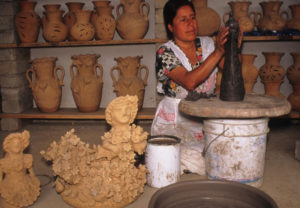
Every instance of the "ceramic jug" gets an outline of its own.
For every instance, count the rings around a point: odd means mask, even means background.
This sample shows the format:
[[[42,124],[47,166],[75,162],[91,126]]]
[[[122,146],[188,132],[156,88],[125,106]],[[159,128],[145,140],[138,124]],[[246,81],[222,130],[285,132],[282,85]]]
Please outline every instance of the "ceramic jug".
[[[82,10],[85,4],[80,2],[67,2],[66,4],[68,8],[69,11],[66,13],[63,19],[68,29],[68,40],[70,41],[74,41],[75,39],[71,36],[70,31],[72,26],[76,23],[76,19],[75,12],[78,11]]]
[[[249,32],[254,30],[254,21],[256,13],[254,12],[248,12],[249,8],[249,7],[252,3],[249,1],[230,1],[228,3],[231,9],[232,14],[234,19],[239,22],[240,29],[244,32]],[[224,14],[223,19],[225,25],[226,22],[226,16],[229,15],[230,12],[228,12]],[[253,16],[253,21],[251,18],[252,14]]]
[[[97,7],[103,7],[108,6],[110,5],[110,1],[104,0],[99,0],[95,1],[92,1],[92,2],[94,6],[94,10],[92,11],[91,18],[91,22],[94,26],[95,28],[95,24],[97,16]]]
[[[265,94],[265,95],[274,96],[281,98],[285,98],[283,94],[281,93],[280,92],[280,86],[283,81],[284,81],[285,71],[283,67],[280,64],[281,57],[285,54],[284,53],[278,52],[262,52],[262,53],[265,57],[266,61],[264,65],[260,67],[259,71],[259,75],[262,83],[264,84]]]
[[[142,57],[143,56],[139,56],[133,57],[128,56],[124,58],[120,57],[113,59],[117,62],[117,66],[112,67],[110,72],[113,82],[114,90],[118,96],[133,95],[137,95],[138,97],[138,107],[139,111],[142,107],[143,103],[145,88],[147,84],[147,80],[149,72],[149,71],[148,67],[144,65],[140,65],[140,61]],[[143,79],[142,77],[142,69],[146,70],[145,71],[145,75]],[[114,70],[118,71],[117,72],[117,79],[114,74]]]
[[[30,1],[19,1],[20,8],[20,12],[17,13],[15,17],[15,24],[17,29],[18,35],[22,43],[31,43],[36,42],[39,34],[41,22],[41,20],[38,14],[34,11],[36,4],[36,2]]]
[[[291,10],[292,15],[292,19],[287,22],[287,28],[292,29],[300,30],[300,4],[296,4],[294,5],[289,5],[289,7]]]
[[[252,54],[241,54],[242,66],[242,72],[246,94],[253,93],[253,88],[255,83],[256,83],[258,75],[258,69],[253,65],[254,61],[257,56],[258,55]]]
[[[217,32],[220,26],[221,22],[220,17],[217,12],[212,9],[207,7],[207,0],[192,0],[192,2],[195,8],[196,12],[196,18],[198,25],[198,33],[196,33],[200,36],[208,36],[212,35],[216,32]]]
[[[293,88],[293,92],[288,96],[288,100],[291,104],[292,109],[298,111],[300,111],[300,52],[291,52],[293,53],[289,53],[292,55],[294,63],[287,69],[287,77],[289,81]]]
[[[112,40],[114,36],[116,27],[116,22],[112,14],[112,12],[113,6],[100,6],[96,8],[97,10],[97,17],[95,23],[96,35],[96,39],[101,40]]]
[[[116,25],[117,30],[122,39],[128,39],[130,40],[135,39],[143,39],[148,29],[149,23],[148,15],[149,13],[149,9],[150,7],[148,3],[143,0],[120,0],[121,3],[117,6],[116,11],[117,16]],[[123,12],[121,15],[120,10],[121,6],[123,8]],[[145,8],[145,12],[143,12],[144,10],[144,6]]]
[[[32,90],[35,102],[40,111],[45,112],[53,112],[57,111],[60,105],[62,92],[61,86],[63,86],[63,81],[65,72],[63,66],[56,66],[57,57],[45,57],[43,58],[36,58],[31,61],[32,67],[26,71],[26,77],[29,81],[29,85]],[[57,71],[60,70],[62,75],[58,79]]]
[[[72,37],[76,40],[81,41],[88,41],[93,39],[95,34],[95,30],[94,26],[90,23],[91,11],[89,10],[81,10],[75,12],[76,19],[76,23],[71,27],[70,33]]]
[[[85,55],[74,55],[71,57],[72,61],[72,64],[70,68],[70,72],[72,80],[71,83],[71,88],[74,100],[79,111],[84,112],[93,112],[98,110],[100,103],[102,95],[103,77],[103,69],[101,65],[96,62],[101,55],[93,54],[87,54]],[[97,73],[97,69],[99,69],[99,74]]]
[[[279,14],[280,8],[283,2],[281,1],[264,1],[266,2],[261,2],[259,3],[262,8],[263,12],[263,16],[259,11],[255,19],[255,23],[260,31],[281,31],[285,28],[286,24],[286,20],[288,19],[288,14],[285,10],[280,13]],[[287,17],[283,18],[285,14],[286,16]]]
[[[56,11],[49,11],[45,13],[45,18],[42,19],[43,31],[43,36],[46,41],[51,42],[61,42],[66,40],[68,33],[68,31],[67,27],[63,22],[62,16],[64,12],[63,10],[60,10]]]

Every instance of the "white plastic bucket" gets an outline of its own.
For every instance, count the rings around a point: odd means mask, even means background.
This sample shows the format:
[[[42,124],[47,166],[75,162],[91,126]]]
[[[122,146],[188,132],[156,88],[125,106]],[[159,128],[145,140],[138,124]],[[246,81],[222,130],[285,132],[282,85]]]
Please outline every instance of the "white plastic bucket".
[[[208,119],[204,121],[203,129],[205,136],[205,143],[206,143],[204,152],[205,154],[206,171],[209,179],[235,181],[257,187],[261,186],[263,181],[266,146],[266,141],[268,130],[268,121],[267,117],[262,119]]]
[[[152,136],[148,138],[146,150],[145,159],[146,167],[148,171],[147,176],[147,184],[152,187],[159,188],[178,182],[180,178],[180,139],[174,136],[166,136],[159,135],[155,136]]]

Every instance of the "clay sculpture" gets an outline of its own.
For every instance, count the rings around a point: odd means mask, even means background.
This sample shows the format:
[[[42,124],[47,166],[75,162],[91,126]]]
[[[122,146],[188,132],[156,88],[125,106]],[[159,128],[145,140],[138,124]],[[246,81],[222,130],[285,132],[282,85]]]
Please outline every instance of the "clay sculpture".
[[[88,144],[81,141],[74,133],[74,128],[61,137],[59,142],[53,142],[47,150],[41,152],[45,159],[53,162],[53,170],[56,177],[56,190],[69,205],[78,208],[101,208],[105,207],[116,208],[123,207],[132,202],[143,192],[144,185],[146,182],[146,169],[144,165],[140,164],[135,167],[135,157],[144,153],[146,146],[146,140],[148,133],[143,131],[142,127],[132,124],[136,116],[138,107],[138,100],[137,96],[122,96],[113,100],[107,107],[105,113],[107,123],[111,125],[111,130],[102,136],[102,145],[94,145],[91,149]]]
[[[4,139],[3,146],[4,151],[6,152],[4,158],[0,159],[0,184],[1,206],[3,208],[17,208],[26,207],[34,203],[38,197],[40,193],[40,181],[36,177],[32,167],[33,159],[31,154],[23,154],[24,149],[29,145],[30,141],[30,136],[29,132],[25,130],[23,133],[11,133]]]

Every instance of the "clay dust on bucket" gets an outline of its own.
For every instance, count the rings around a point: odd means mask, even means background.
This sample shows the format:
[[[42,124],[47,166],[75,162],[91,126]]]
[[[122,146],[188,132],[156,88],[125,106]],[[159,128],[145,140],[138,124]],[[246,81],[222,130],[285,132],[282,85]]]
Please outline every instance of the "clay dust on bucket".
[[[146,149],[146,156],[145,161],[148,172],[147,177],[147,184],[152,187],[159,188],[178,182],[180,177],[180,139],[176,137],[172,136],[149,136]]]

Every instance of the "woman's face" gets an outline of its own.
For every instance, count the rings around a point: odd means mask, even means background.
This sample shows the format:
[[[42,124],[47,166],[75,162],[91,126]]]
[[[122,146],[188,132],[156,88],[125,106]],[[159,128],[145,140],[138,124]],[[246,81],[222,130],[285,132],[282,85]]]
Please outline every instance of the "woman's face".
[[[122,103],[122,105],[116,106],[113,107],[112,114],[112,119],[113,123],[118,124],[130,124],[131,114],[131,110],[128,104]]]
[[[181,7],[177,10],[177,13],[173,20],[173,25],[168,25],[169,30],[172,32],[175,40],[184,41],[184,42],[189,41],[194,41],[196,37],[197,33],[197,23],[194,12],[190,6],[186,5]]]

